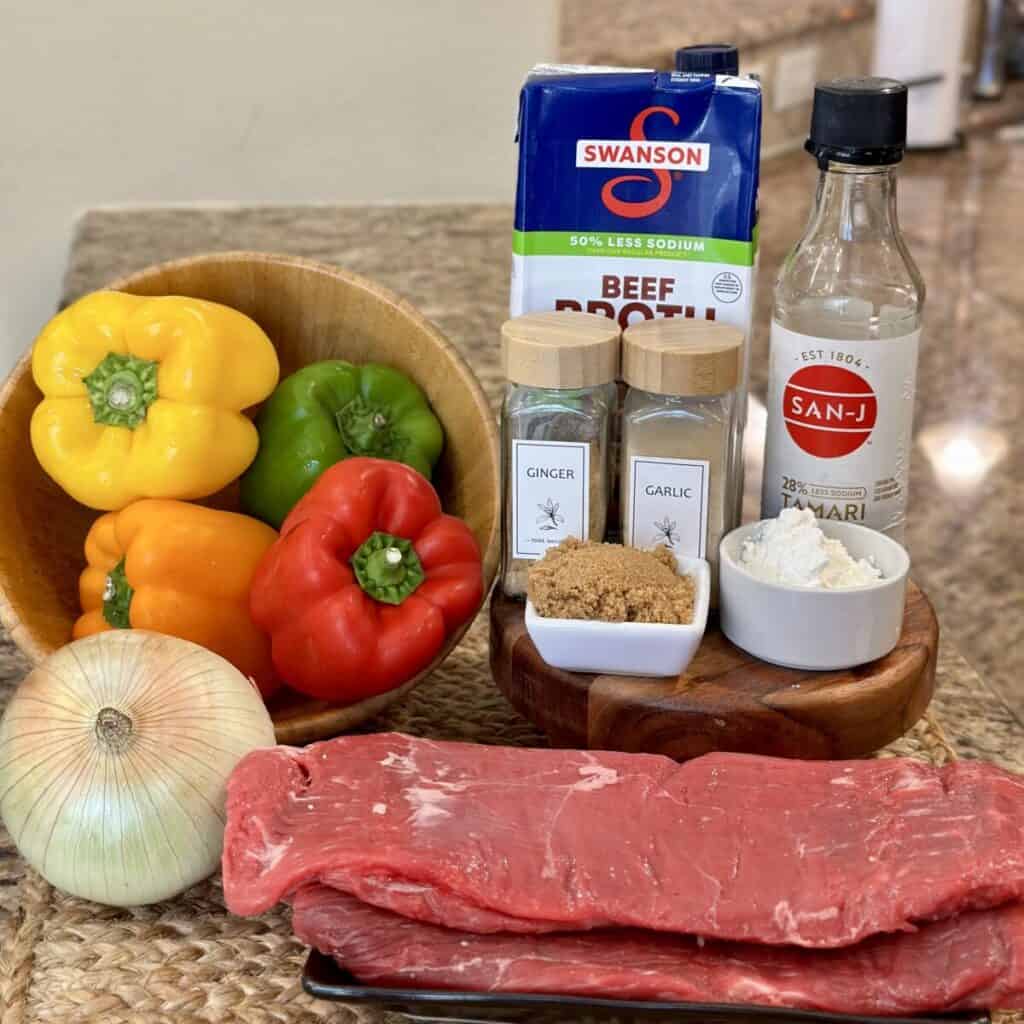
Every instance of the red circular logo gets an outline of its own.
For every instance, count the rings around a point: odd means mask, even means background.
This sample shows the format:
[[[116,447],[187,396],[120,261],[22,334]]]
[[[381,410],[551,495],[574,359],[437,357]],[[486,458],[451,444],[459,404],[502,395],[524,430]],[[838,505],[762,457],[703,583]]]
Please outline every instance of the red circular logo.
[[[876,422],[877,414],[877,399],[869,383],[857,373],[839,366],[822,365],[805,367],[792,374],[784,389],[783,400],[783,414],[789,434],[800,448],[811,455],[822,458],[836,458],[851,454],[867,441]]]

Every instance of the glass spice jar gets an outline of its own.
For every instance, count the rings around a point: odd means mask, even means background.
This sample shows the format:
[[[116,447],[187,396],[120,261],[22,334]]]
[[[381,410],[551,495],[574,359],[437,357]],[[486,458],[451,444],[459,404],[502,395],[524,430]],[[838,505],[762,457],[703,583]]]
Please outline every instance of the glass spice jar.
[[[533,561],[568,537],[604,540],[611,482],[610,443],[611,418],[616,404],[616,380],[619,364],[620,332],[616,322],[599,315],[565,311],[526,314],[507,321],[502,328],[502,367],[508,382],[502,412],[503,512],[502,588],[509,597],[526,595],[528,569]]]
[[[743,333],[737,328],[717,322],[672,318],[642,322],[627,329],[623,338],[623,377],[628,386],[622,417],[620,508],[624,544],[644,548],[666,544],[680,556],[706,558],[712,569],[712,604],[717,602],[718,547],[721,536],[731,528],[735,505],[736,476],[732,464],[734,433],[738,428],[735,390],[740,379]]]

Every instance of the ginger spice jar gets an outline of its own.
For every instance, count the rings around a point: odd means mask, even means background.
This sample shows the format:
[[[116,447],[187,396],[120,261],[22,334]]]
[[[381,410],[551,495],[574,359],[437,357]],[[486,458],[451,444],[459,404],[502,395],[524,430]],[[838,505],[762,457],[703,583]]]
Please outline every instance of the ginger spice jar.
[[[617,399],[616,381],[620,355],[620,330],[614,321],[594,314],[560,311],[527,314],[507,321],[502,328],[502,356],[507,385],[501,420],[503,479],[503,536],[502,587],[507,596],[525,596],[529,565],[567,537],[604,540],[611,483],[610,444],[611,422]]]

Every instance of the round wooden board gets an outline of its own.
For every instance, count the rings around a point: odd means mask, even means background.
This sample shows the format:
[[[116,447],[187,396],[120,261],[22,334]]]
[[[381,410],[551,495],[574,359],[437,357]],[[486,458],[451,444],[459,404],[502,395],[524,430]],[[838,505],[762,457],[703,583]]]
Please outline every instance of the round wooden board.
[[[842,672],[807,672],[769,665],[734,647],[711,621],[696,658],[680,677],[666,679],[580,674],[554,669],[543,661],[526,631],[523,605],[496,592],[491,603],[491,669],[498,686],[517,709],[544,731],[556,746],[657,753],[683,760],[716,750],[813,759],[846,758],[868,755],[907,732],[924,712],[933,694],[939,629],[932,605],[912,581],[908,586],[902,636],[893,653],[875,662]]]

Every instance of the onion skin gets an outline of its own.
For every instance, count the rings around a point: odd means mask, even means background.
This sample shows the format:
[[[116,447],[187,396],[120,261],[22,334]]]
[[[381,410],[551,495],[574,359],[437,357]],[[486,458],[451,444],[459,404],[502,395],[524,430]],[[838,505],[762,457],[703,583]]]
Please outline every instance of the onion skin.
[[[25,860],[54,886],[70,894],[113,906],[139,906],[171,898],[213,873],[219,864],[225,818],[226,779],[238,761],[253,749],[274,745],[274,727],[255,686],[223,658],[188,641],[139,630],[116,630],[81,639],[55,652],[24,679],[0,720],[0,816]]]

